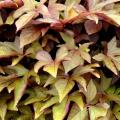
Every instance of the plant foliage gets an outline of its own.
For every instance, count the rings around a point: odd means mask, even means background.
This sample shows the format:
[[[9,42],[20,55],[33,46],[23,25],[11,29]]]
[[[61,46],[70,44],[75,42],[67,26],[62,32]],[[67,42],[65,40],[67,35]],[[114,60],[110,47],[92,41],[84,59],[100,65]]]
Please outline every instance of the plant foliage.
[[[120,0],[0,0],[0,99],[0,120],[120,120],[120,67]]]

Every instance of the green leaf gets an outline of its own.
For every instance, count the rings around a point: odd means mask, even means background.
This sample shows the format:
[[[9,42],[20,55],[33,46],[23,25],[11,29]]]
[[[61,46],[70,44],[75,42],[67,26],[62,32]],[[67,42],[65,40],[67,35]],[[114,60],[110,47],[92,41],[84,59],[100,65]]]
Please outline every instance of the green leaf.
[[[120,105],[116,104],[113,109],[113,112],[117,119],[120,120]]]
[[[15,66],[17,64],[22,60],[23,56],[19,56],[15,58],[13,58],[11,66]]]
[[[16,75],[19,76],[23,76],[28,72],[28,68],[27,70],[24,66],[20,65],[22,64],[18,64],[14,66],[8,66],[9,69],[14,70]]]
[[[56,105],[54,105],[52,110],[53,112],[53,119],[56,120],[63,120],[68,111],[68,108],[69,102],[67,97],[65,97],[62,102]]]
[[[83,87],[86,92],[87,90],[87,84],[86,79],[82,78],[84,77],[79,76],[77,77],[73,77],[73,79],[77,82]]]
[[[49,100],[48,100],[44,103],[43,104],[40,110],[41,111],[42,111],[47,108],[57,103],[58,103],[59,99],[56,95],[55,97],[53,97]]]
[[[0,58],[13,56],[17,55],[17,53],[11,49],[5,46],[1,45],[0,46]]]
[[[105,91],[106,90],[110,87],[112,80],[112,78],[107,78],[102,72],[101,76],[101,80],[100,87],[101,91]]]
[[[24,100],[24,105],[26,105],[40,101],[44,100],[44,98],[45,100],[47,96],[46,91],[46,89],[44,88],[38,87],[36,87],[32,89],[27,89],[25,93],[26,94],[30,95]]]
[[[52,76],[56,78],[59,65],[59,63],[55,62],[53,62],[49,64],[44,66],[43,70],[47,72],[52,75]]]
[[[56,54],[56,59],[54,59],[58,62],[63,61],[61,60],[65,60],[63,59],[68,55],[68,51],[66,47],[64,46],[63,46],[59,48]]]
[[[97,118],[106,116],[108,108],[109,108],[108,105],[104,104],[102,105],[104,106],[92,106],[89,108],[90,118],[92,120],[96,120]]]
[[[16,106],[24,93],[24,91],[27,85],[27,74],[26,76],[22,78],[17,80],[15,83],[14,96],[14,106]]]
[[[15,87],[14,88],[15,84],[15,82],[12,83],[7,86],[8,93],[11,93],[12,89],[13,91]]]
[[[73,81],[65,79],[60,79],[56,81],[55,86],[58,92],[59,96],[59,102],[60,102],[66,97],[64,96],[68,96],[67,95],[74,86],[75,83]]]
[[[75,45],[73,37],[67,34],[61,32],[60,34],[62,38],[65,42],[68,48],[71,49],[75,48]]]
[[[0,104],[0,116],[2,120],[5,120],[5,116],[7,112],[7,106],[4,102],[4,104]]]
[[[5,24],[7,24],[12,25],[14,22],[14,18],[12,14],[10,14],[7,18],[5,22]]]
[[[70,51],[67,57],[71,59],[69,60],[63,61],[63,65],[65,70],[65,73],[67,73],[71,70],[80,65],[83,65],[84,63],[84,61],[79,54],[72,52],[74,53],[70,53]]]
[[[94,80],[90,80],[87,87],[87,92],[85,93],[87,100],[88,103],[92,101],[95,97],[97,93],[97,90],[95,85],[93,81]]]
[[[47,86],[52,84],[55,83],[56,80],[57,79],[51,76],[49,76],[45,83],[44,87],[48,87]]]
[[[41,108],[43,104],[39,102],[37,102],[33,104],[34,109],[35,113],[34,119],[35,118],[36,119],[40,117],[43,113],[43,111],[41,111]]]
[[[93,43],[91,42],[89,43],[85,43],[81,45],[80,43],[79,46],[79,50],[81,57],[89,63],[91,63],[91,57],[89,53],[90,49],[88,47]]]
[[[82,96],[79,92],[75,91],[77,92],[72,93],[69,97],[70,101],[73,101],[74,102],[78,105],[82,112],[84,108],[84,104]]]
[[[87,120],[88,114],[87,109],[85,108],[81,111],[77,105],[75,104],[73,104],[73,105],[68,116],[67,120]]]

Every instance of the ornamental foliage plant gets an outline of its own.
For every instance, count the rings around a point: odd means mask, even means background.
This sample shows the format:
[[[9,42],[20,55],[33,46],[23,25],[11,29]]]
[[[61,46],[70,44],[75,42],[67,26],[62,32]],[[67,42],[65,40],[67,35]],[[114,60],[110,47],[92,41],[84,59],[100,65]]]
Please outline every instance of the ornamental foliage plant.
[[[120,120],[120,0],[0,0],[0,120]]]

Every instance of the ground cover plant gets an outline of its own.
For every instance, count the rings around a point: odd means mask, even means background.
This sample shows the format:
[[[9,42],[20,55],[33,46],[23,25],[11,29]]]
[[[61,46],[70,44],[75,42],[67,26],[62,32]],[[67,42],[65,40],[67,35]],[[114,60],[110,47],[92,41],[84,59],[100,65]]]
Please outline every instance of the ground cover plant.
[[[0,0],[0,119],[3,120],[120,120],[120,46],[120,0]]]

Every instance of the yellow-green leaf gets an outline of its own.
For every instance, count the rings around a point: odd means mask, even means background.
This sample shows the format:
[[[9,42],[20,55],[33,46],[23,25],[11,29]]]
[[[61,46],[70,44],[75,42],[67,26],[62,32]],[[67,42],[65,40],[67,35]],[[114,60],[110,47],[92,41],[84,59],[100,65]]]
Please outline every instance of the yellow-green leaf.
[[[42,111],[47,108],[59,102],[59,98],[56,96],[54,97],[52,97],[49,101],[48,99],[45,103],[44,102],[42,107],[41,107],[40,111]]]
[[[2,120],[5,120],[5,116],[7,111],[7,106],[4,102],[4,104],[0,104],[0,116]]]
[[[36,119],[44,112],[39,110],[41,109],[41,108],[43,104],[39,102],[37,102],[33,104],[34,109],[35,113],[35,114],[34,118]]]
[[[56,120],[63,120],[68,111],[68,107],[69,103],[68,98],[67,96],[65,99],[64,97],[64,100],[60,103],[56,105],[54,105],[52,110],[53,112],[53,119]]]
[[[71,94],[69,98],[71,102],[72,101],[75,102],[79,107],[81,110],[82,112],[84,108],[84,104],[82,96],[79,92],[75,92]]]
[[[81,57],[81,56],[75,53],[69,53],[68,58],[70,58],[70,60],[63,61],[63,65],[65,70],[65,73],[67,73],[71,70],[80,65],[83,65],[84,61]]]
[[[15,83],[14,96],[14,106],[16,106],[24,93],[24,91],[27,85],[27,80],[26,76],[22,78],[17,80]]]
[[[68,55],[68,51],[66,47],[64,46],[63,46],[59,48],[56,54],[56,59],[54,59],[58,62],[62,60],[64,60],[64,58]]]
[[[86,108],[82,109],[84,110],[80,110],[80,108],[75,104],[73,104],[73,105],[68,116],[67,120],[87,120],[88,117],[88,113]]]
[[[53,76],[54,77],[58,76],[57,75],[58,67],[59,67],[59,63],[53,62],[51,62],[51,63],[45,66],[44,66],[43,70],[47,72]]]
[[[102,106],[92,106],[89,108],[90,118],[92,120],[96,120],[97,118],[106,116],[108,108],[109,108],[108,105],[102,104],[104,105]],[[105,105],[105,107],[103,106]]]
[[[73,81],[65,79],[60,79],[56,81],[55,86],[58,92],[59,96],[59,102],[61,102],[70,91],[74,86],[75,83]]]
[[[95,97],[97,93],[97,90],[95,85],[93,81],[94,80],[90,80],[90,82],[88,84],[87,88],[87,92],[85,93],[87,100],[88,103],[92,101]]]

